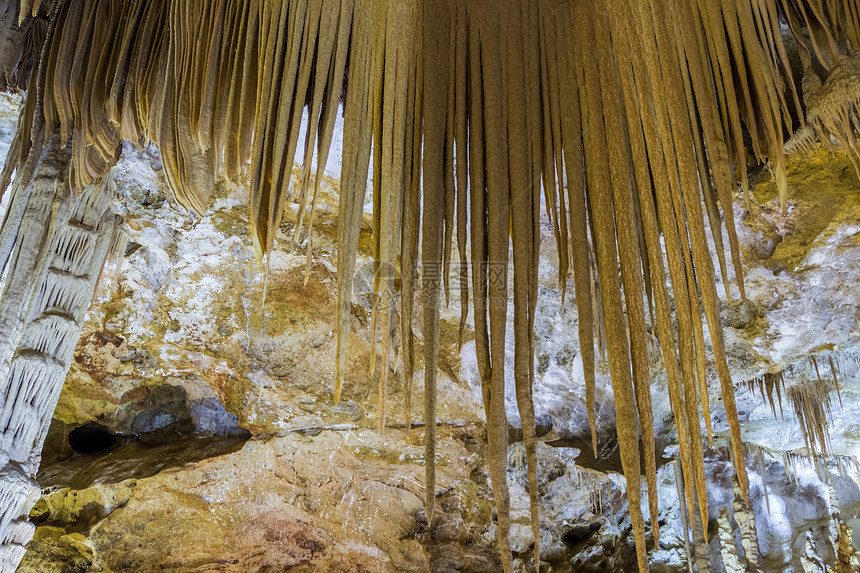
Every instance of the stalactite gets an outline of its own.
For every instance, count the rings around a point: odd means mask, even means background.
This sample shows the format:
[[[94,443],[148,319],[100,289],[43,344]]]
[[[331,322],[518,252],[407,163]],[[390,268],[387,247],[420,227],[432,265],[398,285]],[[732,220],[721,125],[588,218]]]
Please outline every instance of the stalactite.
[[[61,149],[58,138],[53,137],[43,150],[32,181],[24,189],[20,174],[16,179],[11,199],[10,212],[20,211],[7,270],[6,283],[0,297],[0,321],[6,334],[0,346],[0,395],[3,399],[0,411],[0,570],[13,571],[23,555],[24,545],[32,538],[34,527],[25,519],[40,493],[35,481],[42,445],[91,300],[105,261],[118,233],[118,220],[107,209],[116,191],[109,176],[97,185],[90,185],[76,198],[64,184],[70,160],[68,150]],[[12,227],[4,226],[2,235],[9,238]]]
[[[827,382],[819,380],[808,380],[788,388],[787,393],[795,411],[795,415],[801,428],[807,449],[812,453],[820,453],[827,454],[830,450],[830,440],[828,428],[828,420],[832,418],[828,386]]]
[[[800,558],[801,565],[804,573],[825,573],[827,568],[824,562],[817,552],[811,529],[806,534],[805,549]]]
[[[811,58],[805,51],[801,50],[804,67],[803,87],[804,99],[807,104],[807,118],[819,141],[828,147],[833,147],[831,137],[836,140],[839,146],[846,151],[856,171],[860,175],[860,147],[858,147],[858,125],[860,125],[860,98],[857,94],[860,83],[860,52],[855,48],[845,56],[839,56],[824,82],[819,78],[812,66]],[[802,142],[798,147],[802,150],[808,150],[811,146],[808,142]]]
[[[748,380],[744,384],[749,392],[755,394],[757,389],[763,400],[770,404],[774,417],[776,417],[777,401],[779,406],[780,417],[784,418],[782,406],[782,393],[785,387],[785,375],[783,371],[772,373],[765,373],[758,377]],[[776,400],[773,398],[776,393]]]
[[[860,557],[854,545],[853,540],[852,530],[845,522],[840,520],[837,525],[838,531],[836,539],[836,563],[834,569],[834,573],[855,573],[860,567]]]
[[[839,358],[829,353],[823,356],[827,361],[830,377],[822,376],[822,368],[816,356],[811,356],[800,364],[793,365],[781,372],[769,373],[747,381],[744,386],[752,393],[760,393],[764,401],[769,404],[775,417],[778,400],[780,416],[783,416],[782,403],[782,393],[786,394],[802,432],[807,453],[811,460],[815,460],[822,455],[828,455],[830,449],[829,422],[832,418],[831,390],[836,390],[841,405],[838,377]],[[794,376],[799,376],[801,380],[789,382]]]
[[[19,10],[18,1],[0,2],[0,91],[17,91],[26,89],[32,71],[35,67],[35,60],[38,56],[46,34],[50,7],[47,3],[41,6],[37,5],[35,10],[30,11],[23,9]]]
[[[690,514],[687,508],[684,491],[685,491],[683,473],[680,461],[676,460],[673,464],[674,470],[675,480],[679,501],[679,514],[684,545],[687,568],[689,573],[693,573],[693,555],[691,549],[689,538],[689,525],[688,518]]]
[[[743,498],[736,479],[733,479],[733,484],[734,498],[733,505],[734,519],[741,534],[742,545],[747,565],[747,569],[753,571],[759,571],[759,557],[760,553],[758,543],[758,538],[755,521],[755,515]]]
[[[841,519],[839,500],[831,479],[828,475],[827,481],[829,498],[830,516],[828,527],[832,549],[836,559],[833,569],[834,573],[848,573],[855,572],[860,564],[860,557],[853,543],[853,539],[850,527]]]
[[[742,564],[738,556],[735,544],[733,531],[727,509],[723,506],[717,519],[720,544],[720,551],[723,564],[727,573],[746,573],[746,564]]]
[[[622,307],[621,279],[618,275],[618,246],[616,242],[616,229],[623,237],[624,231],[614,222],[611,174],[606,156],[597,150],[610,147],[608,142],[617,140],[618,135],[612,132],[607,133],[599,119],[611,93],[602,80],[601,67],[598,62],[608,66],[609,54],[597,52],[597,61],[584,55],[593,49],[599,28],[595,21],[602,21],[603,16],[600,12],[592,18],[590,9],[583,9],[577,14],[575,31],[580,43],[580,56],[585,64],[584,77],[580,97],[584,104],[581,108],[583,115],[589,119],[582,123],[592,126],[588,131],[589,139],[585,147],[587,178],[590,189],[591,208],[596,234],[597,260],[600,277],[602,310],[606,329],[609,366],[617,415],[617,427],[622,464],[627,482],[629,504],[640,570],[647,570],[644,542],[644,524],[640,507],[640,490],[637,416],[629,359],[630,353]],[[641,296],[640,292],[629,296]]]
[[[778,459],[782,464],[788,481],[798,485],[798,468],[814,469],[822,480],[828,481],[833,477],[829,468],[833,466],[840,475],[847,476],[860,471],[860,460],[853,456],[828,453],[810,453],[806,447],[795,450],[773,450],[758,444],[748,442],[744,445],[749,458],[756,460],[760,468],[765,468],[765,456]],[[764,483],[764,470],[762,469],[763,484],[765,499],[769,511],[769,499],[767,495],[766,483]]]
[[[423,187],[434,191],[425,195],[422,224],[423,231],[422,242],[424,309],[425,408],[424,413],[426,427],[425,431],[426,489],[425,501],[428,523],[432,523],[435,504],[435,459],[436,437],[435,424],[428,423],[436,418],[436,392],[440,305],[442,270],[440,266],[443,247],[444,200],[442,174],[442,164],[444,157],[444,132],[436,122],[444,122],[445,101],[442,97],[447,93],[448,74],[446,68],[450,63],[446,43],[438,36],[425,34],[423,38],[425,65],[424,75],[425,111],[429,121],[435,122],[425,127]],[[443,25],[445,20],[442,6],[425,6],[424,21],[428,29]],[[498,490],[497,466],[502,462],[497,457],[506,453],[500,448],[493,448],[491,443],[488,459],[495,494]],[[500,530],[506,534],[506,508],[503,500],[497,497]],[[500,534],[502,560],[506,563],[507,548]],[[489,412],[487,418],[489,438],[493,427]]]
[[[692,526],[693,550],[695,557],[696,568],[698,573],[710,573],[710,559],[709,550],[710,546],[706,534],[707,524],[702,521],[702,516],[700,512],[692,512]]]

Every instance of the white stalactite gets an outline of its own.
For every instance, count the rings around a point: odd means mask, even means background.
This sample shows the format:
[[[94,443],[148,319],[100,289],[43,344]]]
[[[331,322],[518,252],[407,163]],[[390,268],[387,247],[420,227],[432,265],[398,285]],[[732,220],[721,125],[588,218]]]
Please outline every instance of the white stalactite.
[[[760,552],[754,514],[744,501],[736,479],[734,480],[734,518],[740,531],[742,540],[742,545],[747,563],[747,569],[751,571],[759,571],[759,556]]]
[[[804,573],[825,573],[827,569],[825,564],[819,555],[813,538],[812,532],[811,530],[806,533],[805,551],[800,558],[802,568]]]
[[[746,569],[745,564],[741,564],[735,544],[733,531],[728,513],[725,507],[721,509],[720,514],[717,520],[719,537],[721,546],[721,555],[724,566],[727,573],[745,573]]]
[[[41,493],[34,478],[39,466],[41,448],[68,369],[107,253],[117,234],[119,219],[107,211],[116,188],[109,176],[97,184],[90,185],[77,198],[65,187],[70,154],[54,139],[43,151],[31,183],[25,187],[13,183],[10,213],[0,231],[0,256],[7,253],[5,286],[0,296],[0,330],[6,335],[0,342],[0,573],[11,573],[16,569],[35,530],[26,518]]]

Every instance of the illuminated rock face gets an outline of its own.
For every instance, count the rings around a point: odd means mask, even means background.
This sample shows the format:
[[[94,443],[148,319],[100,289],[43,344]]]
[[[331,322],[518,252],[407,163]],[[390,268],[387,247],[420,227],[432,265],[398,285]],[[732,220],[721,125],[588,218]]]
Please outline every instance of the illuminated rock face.
[[[498,562],[491,545],[491,506],[485,473],[481,474],[483,434],[480,403],[473,400],[470,389],[452,379],[460,372],[454,325],[445,327],[448,376],[441,383],[438,486],[444,494],[437,527],[428,532],[422,516],[424,468],[421,427],[408,432],[402,427],[402,396],[395,396],[390,419],[394,426],[381,438],[376,434],[367,341],[369,307],[357,305],[348,384],[340,405],[331,404],[333,341],[330,325],[335,286],[331,201],[318,204],[316,250],[321,253],[304,285],[304,253],[286,239],[272,259],[265,306],[261,307],[264,274],[257,265],[247,233],[243,189],[218,189],[215,207],[201,219],[171,208],[155,156],[130,150],[115,179],[121,199],[113,208],[124,216],[129,236],[124,258],[106,267],[48,433],[39,479],[46,492],[31,514],[39,527],[21,571],[59,571],[70,562],[84,571],[91,563],[107,571],[148,570],[159,566],[191,571],[207,565],[233,571],[259,571],[293,565],[324,571],[385,570],[428,570],[430,561],[465,562],[490,571]],[[360,304],[368,294],[357,288],[356,299]],[[333,200],[333,189],[327,182],[323,188]]]
[[[356,281],[348,379],[341,404],[332,405],[337,180],[325,180],[316,226],[315,261],[305,286],[303,245],[292,243],[294,216],[288,212],[271,265],[265,306],[261,306],[264,276],[247,235],[245,193],[241,187],[218,187],[213,207],[202,218],[174,209],[162,181],[157,154],[129,149],[114,178],[121,198],[112,208],[126,219],[129,239],[124,258],[107,264],[47,436],[39,482],[46,490],[30,515],[37,528],[21,571],[103,570],[256,571],[293,566],[298,570],[335,571],[498,571],[479,384],[468,330],[463,351],[458,350],[456,288],[442,324],[440,367],[438,514],[429,530],[423,512],[423,429],[394,427],[378,437],[370,362],[368,283]],[[775,203],[776,188],[763,173],[756,194],[762,210],[753,219],[738,202],[737,218],[744,248],[749,302],[722,308],[735,382],[798,363],[795,379],[804,374],[806,356],[832,350],[840,361],[842,409],[833,393],[832,448],[835,455],[856,455],[859,381],[852,365],[857,340],[856,283],[860,272],[859,184],[847,158],[820,152],[790,161],[789,215],[782,215]],[[576,467],[576,461],[598,470],[617,471],[611,391],[604,373],[598,388],[600,459],[583,455],[589,447],[574,308],[562,310],[549,235],[542,250],[540,311],[536,327],[536,406],[545,441],[557,447],[541,447],[542,559],[557,571],[624,570],[633,556],[622,478]],[[830,491],[812,467],[785,468],[779,456],[767,455],[763,466],[750,457],[751,502],[760,562],[766,571],[801,570],[808,532],[816,558],[833,561]],[[746,441],[778,451],[803,447],[803,437],[786,400],[786,421],[775,420],[769,404],[739,385],[738,398]],[[671,464],[659,469],[663,538],[651,556],[653,570],[682,571],[686,560]],[[723,564],[716,517],[736,503],[727,463],[716,452],[708,464],[712,571]],[[513,444],[509,457],[512,494],[512,548],[528,561],[531,544],[521,445]],[[831,467],[842,519],[852,525],[860,500],[856,470],[843,475]],[[655,364],[652,389],[657,430],[671,450],[673,438],[662,370]],[[402,379],[391,376],[389,423],[403,423]],[[711,400],[716,433],[727,431],[716,391]],[[361,267],[369,262],[369,219],[363,234]],[[739,536],[735,554],[743,564],[747,548]],[[413,403],[421,403],[422,377],[417,375]],[[517,425],[516,405],[509,395],[508,416]],[[12,129],[1,125],[0,147]],[[741,523],[730,508],[728,525]]]

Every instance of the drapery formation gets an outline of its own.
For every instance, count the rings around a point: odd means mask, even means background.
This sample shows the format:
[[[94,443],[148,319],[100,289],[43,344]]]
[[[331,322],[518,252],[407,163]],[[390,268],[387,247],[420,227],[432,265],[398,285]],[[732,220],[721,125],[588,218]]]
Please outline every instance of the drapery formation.
[[[499,518],[499,537],[505,569],[510,570],[505,462],[507,426],[504,404],[504,364],[509,262],[513,265],[516,396],[524,428],[537,555],[539,548],[532,383],[541,194],[559,246],[561,288],[572,270],[590,425],[594,436],[595,334],[604,333],[617,412],[618,432],[640,569],[647,570],[644,519],[640,510],[640,461],[644,455],[652,533],[657,540],[655,452],[649,386],[649,329],[659,337],[678,434],[688,509],[708,523],[701,419],[711,440],[706,349],[709,341],[729,423],[740,489],[747,496],[743,448],[718,315],[717,275],[706,238],[713,236],[724,295],[730,299],[726,250],[745,295],[731,204],[738,185],[747,191],[745,136],[755,159],[770,162],[784,200],[786,189],[782,141],[802,113],[782,38],[782,20],[800,40],[808,32],[814,55],[827,70],[840,62],[839,39],[860,48],[860,1],[856,0],[360,0],[20,0],[0,0],[0,15],[14,13],[30,49],[2,64],[6,79],[34,69],[23,117],[0,186],[5,189],[14,168],[24,169],[56,131],[73,149],[69,184],[78,189],[108,173],[123,140],[158,144],[170,184],[181,204],[202,212],[218,175],[236,176],[250,160],[252,235],[261,257],[270,250],[287,200],[300,203],[300,221],[313,225],[310,159],[316,146],[318,183],[329,150],[337,107],[346,88],[339,233],[337,399],[343,380],[352,281],[369,165],[373,160],[374,254],[377,264],[373,332],[382,324],[379,425],[384,427],[388,347],[395,289],[399,283],[406,389],[414,368],[412,320],[419,265],[423,295],[428,519],[433,516],[436,358],[440,306],[449,293],[448,272],[455,256],[471,270],[457,282],[463,302],[471,300],[488,433],[488,457]],[[303,112],[309,115],[302,189],[290,190],[289,179]]]

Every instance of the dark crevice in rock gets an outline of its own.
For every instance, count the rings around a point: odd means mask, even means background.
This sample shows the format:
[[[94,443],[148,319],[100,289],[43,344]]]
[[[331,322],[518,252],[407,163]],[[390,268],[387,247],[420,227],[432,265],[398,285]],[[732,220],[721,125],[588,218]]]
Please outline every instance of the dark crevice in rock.
[[[70,487],[74,489],[84,489],[96,483],[103,484],[118,483],[128,479],[141,479],[155,475],[167,469],[178,467],[235,452],[241,449],[250,437],[250,433],[236,436],[193,437],[167,444],[157,445],[135,442],[123,444],[105,455],[93,459],[93,455],[76,455],[64,461],[43,465],[37,476],[37,480],[42,487]]]
[[[119,444],[119,440],[116,435],[103,425],[93,422],[81,425],[69,432],[68,439],[69,444],[76,453],[83,454],[99,454],[107,452]]]
[[[602,526],[601,522],[596,521],[588,524],[578,524],[568,529],[562,536],[562,541],[567,544],[573,546],[580,544],[589,540]]]
[[[579,454],[576,458],[576,466],[606,473],[614,473],[623,474],[619,449],[616,435],[601,432],[598,436],[598,451],[595,457],[590,437],[576,437],[553,440],[544,442],[546,445],[557,448],[575,448],[579,450]],[[668,440],[656,436],[656,451],[661,452],[669,444]],[[669,461],[658,455],[656,461],[657,470]],[[641,462],[641,473],[645,476],[644,458]]]

